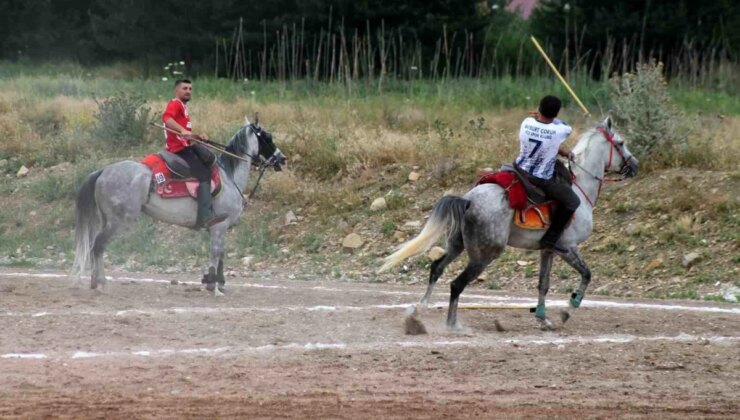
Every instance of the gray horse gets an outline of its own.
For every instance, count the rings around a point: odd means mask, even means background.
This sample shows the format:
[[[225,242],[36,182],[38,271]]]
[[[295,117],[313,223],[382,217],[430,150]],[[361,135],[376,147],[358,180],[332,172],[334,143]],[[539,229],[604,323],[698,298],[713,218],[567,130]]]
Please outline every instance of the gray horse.
[[[81,276],[89,263],[91,267],[91,289],[105,283],[103,263],[103,253],[111,238],[122,228],[137,220],[142,212],[157,220],[185,227],[194,227],[196,220],[197,202],[189,197],[164,199],[152,191],[152,172],[149,167],[139,162],[121,161],[110,165],[88,175],[79,190],[76,201],[76,254],[72,271],[76,277]],[[245,125],[239,129],[226,146],[226,150],[239,158],[222,154],[219,158],[222,191],[213,199],[214,212],[228,214],[228,218],[223,222],[213,225],[209,230],[211,242],[209,271],[204,280],[208,290],[218,294],[224,291],[223,257],[225,236],[227,229],[237,223],[242,213],[244,205],[243,191],[248,184],[252,163],[258,163],[264,168],[272,166],[278,171],[286,158],[273,142],[271,135],[260,127],[257,121],[252,125],[245,117]]]
[[[434,285],[446,267],[467,248],[469,262],[464,270],[451,284],[451,292],[447,322],[448,328],[461,329],[457,316],[458,298],[469,282],[477,278],[489,264],[501,254],[507,245],[528,250],[540,249],[539,242],[545,230],[521,229],[513,224],[514,210],[509,207],[507,195],[503,188],[495,184],[482,184],[474,188],[462,197],[445,196],[436,203],[429,220],[417,237],[404,244],[394,253],[387,257],[379,271],[387,270],[409,257],[430,248],[443,234],[447,233],[446,254],[432,263],[428,288],[420,303],[424,306],[428,304]],[[638,161],[628,150],[621,138],[614,133],[611,119],[607,118],[595,128],[583,134],[574,149],[576,178],[573,187],[581,202],[574,219],[559,241],[569,252],[558,255],[581,274],[581,283],[568,302],[572,308],[579,308],[591,278],[591,272],[579,252],[577,247],[591,235],[593,224],[592,213],[606,172],[619,172],[626,177],[637,175]],[[539,278],[539,298],[535,313],[543,329],[550,329],[554,326],[547,318],[545,308],[545,298],[549,289],[550,273],[554,255],[553,251],[541,250]],[[563,323],[571,316],[565,309],[561,314]]]

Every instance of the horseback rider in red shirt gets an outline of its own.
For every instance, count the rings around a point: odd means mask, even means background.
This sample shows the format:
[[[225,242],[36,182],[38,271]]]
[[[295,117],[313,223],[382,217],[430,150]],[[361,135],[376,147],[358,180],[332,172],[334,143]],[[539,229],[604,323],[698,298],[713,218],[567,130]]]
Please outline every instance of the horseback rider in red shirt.
[[[175,98],[168,103],[162,117],[162,121],[167,128],[181,134],[179,135],[165,129],[166,143],[166,150],[177,155],[186,161],[193,175],[199,182],[197,193],[198,208],[195,229],[208,228],[225,220],[228,216],[224,214],[214,214],[212,200],[210,183],[211,179],[211,168],[215,161],[215,155],[206,147],[192,140],[208,141],[208,135],[192,133],[192,126],[187,105],[192,95],[192,81],[185,79],[175,81]]]

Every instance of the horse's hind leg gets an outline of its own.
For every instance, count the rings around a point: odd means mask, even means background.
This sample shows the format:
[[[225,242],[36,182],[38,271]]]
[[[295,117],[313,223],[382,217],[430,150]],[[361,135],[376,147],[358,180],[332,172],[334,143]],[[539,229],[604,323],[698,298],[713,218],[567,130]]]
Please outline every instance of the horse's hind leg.
[[[573,292],[569,300],[569,304],[571,308],[576,308],[580,307],[582,301],[586,290],[591,280],[591,272],[588,266],[585,262],[577,248],[573,247],[568,254],[561,256],[567,263],[581,274],[581,282],[577,290]],[[565,322],[569,319],[570,315],[566,308],[561,313],[562,322]]]
[[[450,299],[447,322],[447,326],[454,330],[460,330],[461,327],[457,319],[457,313],[459,297],[464,289],[470,282],[478,277],[491,262],[501,254],[504,248],[497,248],[485,253],[486,259],[475,259],[471,254],[471,260],[463,271],[451,284],[451,292]]]
[[[427,307],[435,285],[439,278],[443,273],[446,267],[460,255],[464,249],[462,238],[462,235],[456,235],[456,238],[448,238],[446,253],[439,259],[432,262],[430,272],[429,283],[426,292],[420,302],[422,306]]]
[[[535,310],[535,316],[540,323],[543,330],[550,330],[553,328],[552,323],[546,318],[545,304],[546,296],[549,290],[550,284],[550,277],[554,254],[550,251],[541,251],[541,255],[539,276],[538,293],[539,291],[537,308]]]
[[[106,247],[117,230],[116,227],[109,224],[106,224],[102,231],[96,235],[93,245],[91,257],[91,288],[96,289],[100,285],[104,285],[106,281],[104,271],[104,265],[103,256]]]

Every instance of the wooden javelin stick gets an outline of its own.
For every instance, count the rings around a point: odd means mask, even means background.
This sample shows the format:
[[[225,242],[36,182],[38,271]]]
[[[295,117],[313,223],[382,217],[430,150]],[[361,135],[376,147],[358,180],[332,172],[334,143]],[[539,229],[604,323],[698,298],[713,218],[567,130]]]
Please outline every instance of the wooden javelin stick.
[[[532,310],[533,308],[526,306],[504,306],[482,305],[476,305],[474,306],[459,306],[459,309],[472,310]]]
[[[562,82],[567,90],[576,101],[586,115],[590,116],[591,114],[578,97],[551,61],[534,36],[531,36],[531,40],[535,46],[544,58],[560,81]]]
[[[213,146],[208,143],[193,138],[192,141],[195,141],[206,147],[218,152],[222,153],[240,160],[247,162],[251,162],[251,160],[242,157],[231,153],[223,149],[218,148]],[[151,125],[165,130],[177,135],[182,135],[182,134],[165,126],[161,125],[151,122]]]

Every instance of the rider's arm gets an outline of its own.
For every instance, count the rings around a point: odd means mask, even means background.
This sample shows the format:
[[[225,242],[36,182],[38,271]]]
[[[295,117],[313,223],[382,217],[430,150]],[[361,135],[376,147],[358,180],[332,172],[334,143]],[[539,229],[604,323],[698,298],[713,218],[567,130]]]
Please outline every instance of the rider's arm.
[[[575,156],[571,150],[561,145],[558,150],[558,154],[561,156],[568,158],[569,160],[573,160]]]
[[[189,134],[189,132],[175,121],[174,118],[170,117],[164,121],[165,126],[170,129],[182,135]]]
[[[200,141],[202,138],[201,136],[194,134],[188,131],[179,124],[172,118],[169,118],[164,122],[166,127],[178,133],[183,138],[187,140],[191,140],[195,139]]]

